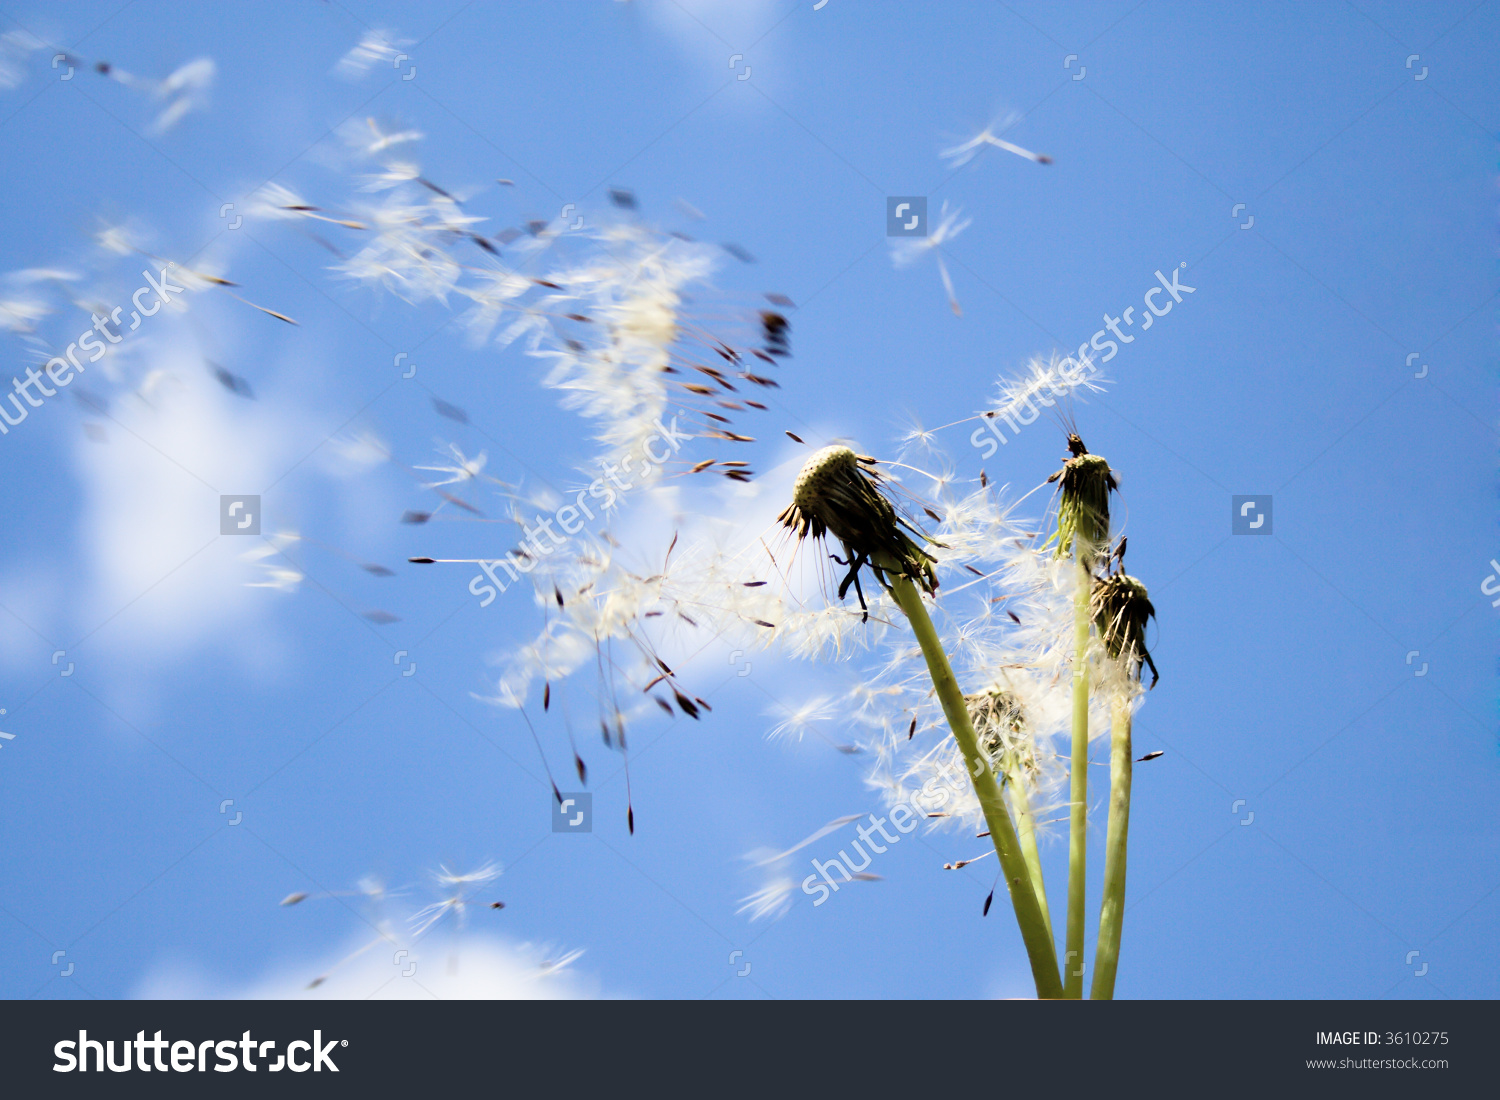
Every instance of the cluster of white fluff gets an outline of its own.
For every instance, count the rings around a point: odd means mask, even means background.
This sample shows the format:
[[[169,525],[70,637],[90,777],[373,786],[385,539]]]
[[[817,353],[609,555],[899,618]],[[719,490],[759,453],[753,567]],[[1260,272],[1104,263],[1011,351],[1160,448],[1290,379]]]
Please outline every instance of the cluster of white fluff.
[[[760,535],[710,515],[736,513],[735,485],[692,516],[663,521],[677,504],[653,466],[631,500],[656,521],[650,537],[623,544],[602,530],[527,562],[542,625],[529,642],[501,658],[494,703],[518,708],[572,674],[593,675],[607,737],[655,706],[692,715],[699,703],[663,656],[714,641],[741,648],[769,647],[794,658],[852,661],[857,686],[786,707],[772,735],[796,737],[835,714],[850,720],[873,764],[868,780],[892,803],[909,802],[936,783],[950,791],[934,823],[978,827],[983,818],[920,654],[899,611],[866,571],[865,608],[832,595],[842,575],[826,560],[841,547],[799,545],[766,516]],[[358,232],[361,246],[336,267],[342,274],[412,302],[461,300],[467,331],[476,342],[518,346],[550,364],[544,383],[562,394],[562,403],[596,424],[602,462],[636,454],[683,398],[682,379],[717,352],[730,372],[744,367],[688,308],[694,291],[712,276],[718,251],[620,214],[584,228],[562,220],[490,237],[462,199],[423,178],[415,163],[382,156],[387,148],[417,139],[415,132],[384,134],[371,124],[378,169],[361,182],[348,215],[330,216],[287,192],[269,195],[262,207],[274,216],[315,216]],[[1067,760],[1063,752],[1070,727],[1075,567],[1052,552],[1038,524],[1021,519],[1004,488],[964,481],[932,448],[934,433],[918,428],[897,462],[880,464],[887,487],[927,538],[940,580],[935,617],[962,689],[969,694],[1004,693],[1022,717],[1002,748],[1020,761],[1034,820],[1042,827],[1066,812]],[[983,412],[1018,429],[1066,398],[1102,388],[1094,363],[1053,357],[1001,382],[995,406]],[[945,208],[928,238],[898,242],[895,258],[903,264],[931,253],[954,300],[941,249],[969,223]],[[986,132],[952,153],[960,162],[985,144],[1045,161]],[[782,911],[783,883],[747,903],[758,916]],[[1109,722],[1102,712],[1090,728],[1103,737]],[[908,495],[901,479],[915,481],[921,493]],[[1097,646],[1081,658],[1103,665]]]
[[[385,150],[420,140],[418,131],[385,132],[371,119],[347,136],[357,155],[374,163],[348,199],[348,212],[332,213],[276,183],[263,188],[250,208],[253,216],[332,223],[353,232],[354,250],[332,266],[338,274],[411,303],[463,301],[463,324],[474,343],[515,344],[551,365],[544,383],[562,394],[563,404],[598,424],[599,461],[619,463],[633,456],[641,481],[656,480],[661,467],[641,462],[642,449],[684,396],[679,384],[699,351],[718,364],[721,344],[685,311],[689,288],[704,286],[717,265],[719,249],[664,232],[623,214],[591,214],[588,225],[577,226],[564,218],[486,236],[488,218],[470,213],[466,199],[426,179],[408,153],[395,160]]]

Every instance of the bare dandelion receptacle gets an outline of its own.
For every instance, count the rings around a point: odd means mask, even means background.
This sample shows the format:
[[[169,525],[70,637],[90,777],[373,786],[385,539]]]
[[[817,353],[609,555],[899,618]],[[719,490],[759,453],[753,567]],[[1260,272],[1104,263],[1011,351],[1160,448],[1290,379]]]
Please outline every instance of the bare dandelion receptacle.
[[[858,569],[868,564],[883,585],[887,573],[909,577],[929,594],[937,590],[935,559],[907,534],[923,537],[917,529],[904,521],[882,492],[874,458],[858,455],[848,446],[834,445],[815,452],[805,463],[794,485],[793,502],[777,518],[800,539],[823,539],[830,533],[840,540],[846,552],[849,572],[838,590],[841,599],[852,582],[858,591]]]

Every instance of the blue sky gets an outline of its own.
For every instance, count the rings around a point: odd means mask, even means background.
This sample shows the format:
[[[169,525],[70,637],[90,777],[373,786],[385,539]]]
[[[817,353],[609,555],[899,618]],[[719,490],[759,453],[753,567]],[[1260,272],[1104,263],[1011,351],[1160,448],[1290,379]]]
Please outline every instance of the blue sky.
[[[590,836],[552,834],[548,791],[526,725],[474,697],[493,690],[494,658],[536,631],[538,610],[516,592],[480,609],[466,570],[406,566],[407,556],[495,556],[499,528],[397,522],[433,500],[393,465],[363,470],[337,443],[370,431],[407,466],[432,461],[437,440],[488,452],[495,477],[564,485],[588,452],[588,428],[538,384],[542,368],[515,349],[471,348],[444,309],[371,294],[335,277],[328,253],[289,226],[230,221],[267,180],[330,200],[348,191],[339,126],[367,117],[419,131],[423,175],[464,193],[493,230],[574,207],[602,217],[610,187],[633,190],[647,219],[748,250],[755,263],[724,257],[712,297],[750,310],[765,291],[792,298],[793,347],[761,436],[851,437],[884,454],[912,418],[943,425],[987,407],[995,379],[1038,354],[1074,349],[1175,268],[1195,290],[1109,362],[1110,389],[1076,408],[1081,435],[1120,472],[1132,571],[1151,587],[1160,682],[1136,723],[1137,747],[1166,754],[1136,771],[1126,932],[1117,994],[1130,997],[1493,997],[1500,993],[1496,615],[1482,588],[1496,571],[1495,232],[1500,4],[879,3],[866,0],[372,4],[346,2],[184,6],[4,3],[0,26],[41,40],[1,96],[0,271],[81,266],[100,224],[130,222],[166,257],[213,257],[251,300],[296,317],[296,328],[208,292],[146,332],[113,388],[108,420],[59,395],[0,439],[7,546],[0,577],[0,926],[0,996],[222,995],[292,989],[370,937],[370,914],[352,897],[278,907],[290,892],[349,891],[367,873],[432,901],[431,869],[505,865],[465,932],[473,951],[531,960],[584,948],[561,992],[654,997],[978,997],[1028,994],[1026,956],[1004,906],[980,917],[992,870],[942,871],[971,842],[939,832],[879,856],[881,878],[767,924],[735,913],[758,884],[742,855],[790,845],[836,816],[879,810],[862,759],[819,739],[767,742],[768,713],[858,669],[754,655],[748,676],[716,650],[680,669],[715,709],[703,722],[657,720],[637,731],[631,777],[638,830],[627,835],[619,759],[582,732],[597,814]],[[375,578],[338,553],[304,543],[298,592],[245,588],[239,539],[218,536],[218,495],[261,493],[266,519],[398,573]],[[945,249],[963,317],[951,314],[935,266],[893,267],[884,223],[891,194],[960,206],[973,225]],[[208,100],[163,134],[141,90],[49,62],[60,50],[157,78],[200,56],[218,67]],[[960,472],[1032,489],[1063,455],[1062,432],[1042,421],[985,460],[960,430],[944,437]],[[937,152],[1015,112],[1007,138],[1055,158],[1044,167],[993,149],[956,171]],[[345,81],[334,66],[373,27],[410,41],[405,58]],[[1272,496],[1270,537],[1231,535],[1234,495]],[[555,769],[566,770],[559,705],[538,727]],[[213,386],[203,355],[250,382],[254,402]],[[101,283],[114,303],[142,284],[128,262]],[[156,370],[173,409],[170,423],[138,394]],[[1061,889],[1066,839],[1043,847],[1050,881]],[[796,459],[789,441],[755,448],[765,469]],[[392,995],[383,956],[355,977]],[[467,427],[436,415],[433,396],[466,409]],[[5,333],[12,372],[31,362],[24,342]],[[76,338],[71,314],[42,323],[48,337]]]

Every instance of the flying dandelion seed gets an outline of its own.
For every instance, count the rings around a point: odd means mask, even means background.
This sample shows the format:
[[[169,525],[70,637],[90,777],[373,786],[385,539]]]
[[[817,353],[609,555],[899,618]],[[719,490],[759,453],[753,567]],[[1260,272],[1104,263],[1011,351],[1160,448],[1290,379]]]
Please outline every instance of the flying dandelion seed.
[[[1013,115],[1002,122],[993,123],[969,140],[942,151],[939,155],[956,168],[967,164],[986,146],[991,146],[1043,165],[1052,163],[1052,157],[1033,152],[998,137],[994,131],[1008,129],[1020,116]]]
[[[768,731],[767,737],[773,739],[781,738],[800,740],[819,723],[825,722],[834,717],[833,700],[824,696],[794,707],[778,703],[773,712],[782,719]]]
[[[467,458],[455,444],[448,444],[447,451],[455,461],[453,465],[416,466],[415,469],[450,475],[444,479],[422,484],[424,489],[434,489],[441,486],[469,481],[484,477],[483,471],[487,462],[486,452],[481,452],[472,458]],[[492,481],[497,479],[485,478]]]
[[[935,258],[950,307],[955,316],[962,316],[962,311],[955,294],[952,281],[942,252],[943,246],[957,237],[971,224],[972,219],[961,218],[961,210],[957,209],[950,211],[946,200],[941,209],[938,222],[926,237],[904,237],[892,239],[892,260],[896,267],[907,266],[930,254]]]
[[[413,45],[414,41],[398,38],[388,30],[372,29],[367,32],[353,48],[338,62],[334,72],[346,80],[358,80],[378,64],[389,68],[400,53],[402,48]]]
[[[189,62],[152,87],[151,91],[156,99],[170,101],[157,117],[153,125],[154,132],[160,134],[169,130],[191,111],[205,109],[207,105],[207,94],[216,76],[216,66],[212,59],[206,57]]]
[[[422,908],[412,915],[413,938],[419,938],[451,913],[461,929],[474,893],[502,875],[502,867],[493,861],[465,874],[454,873],[442,865],[433,877],[446,894],[441,899]]]

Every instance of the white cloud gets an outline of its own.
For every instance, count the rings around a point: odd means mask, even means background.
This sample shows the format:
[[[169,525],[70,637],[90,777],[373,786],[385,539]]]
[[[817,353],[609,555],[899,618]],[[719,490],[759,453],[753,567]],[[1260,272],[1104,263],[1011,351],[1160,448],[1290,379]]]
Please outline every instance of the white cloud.
[[[243,986],[221,986],[180,966],[164,967],[146,978],[135,994],[142,998],[351,1000],[355,999],[459,999],[586,999],[600,996],[597,979],[574,972],[562,961],[576,959],[578,953],[555,951],[530,943],[515,943],[491,936],[471,936],[449,943],[426,943],[404,951],[396,945],[382,944],[339,964],[366,944],[356,942],[322,960],[282,967]],[[316,989],[307,989],[311,976],[332,971]]]
[[[262,407],[217,391],[195,350],[167,345],[150,357],[154,366],[137,390],[113,401],[112,422],[104,422],[109,441],[103,445],[81,438],[75,448],[76,469],[85,494],[79,542],[91,573],[91,593],[79,606],[88,627],[138,599],[149,600],[149,616],[139,617],[130,632],[130,645],[188,646],[229,619],[242,617],[255,596],[240,586],[252,573],[239,559],[250,540],[219,538],[218,510],[220,493],[257,493],[291,463],[289,442]],[[263,516],[263,530],[269,534],[271,519]]]

